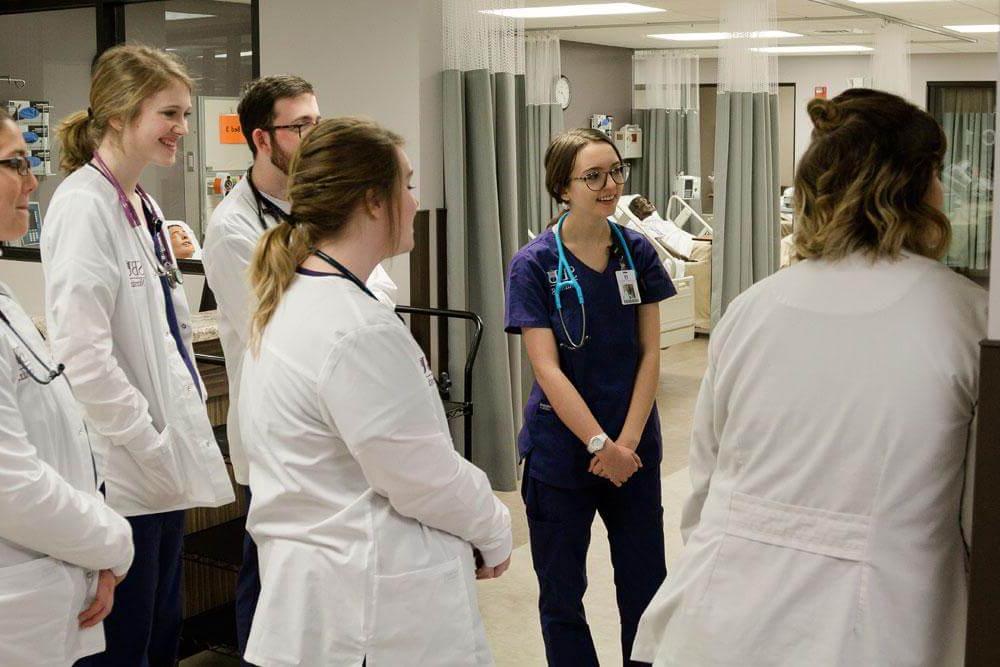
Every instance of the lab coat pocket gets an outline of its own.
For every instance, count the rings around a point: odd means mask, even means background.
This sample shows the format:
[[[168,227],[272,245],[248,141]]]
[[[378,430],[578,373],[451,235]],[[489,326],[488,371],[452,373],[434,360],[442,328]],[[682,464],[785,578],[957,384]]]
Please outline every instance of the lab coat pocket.
[[[76,625],[76,618],[82,608],[76,609],[77,587],[71,579],[68,567],[62,562],[47,557],[0,569],[0,665],[7,667],[62,667],[72,662],[74,657],[68,649],[70,628]]]
[[[870,524],[870,517],[783,503],[741,493],[732,493],[724,532],[715,550],[714,561],[704,575],[702,591],[695,593],[701,600],[691,611],[708,616],[700,625],[705,635],[697,638],[697,642],[723,642],[728,637],[768,636],[768,641],[759,645],[804,647],[791,652],[781,664],[843,664],[838,657],[847,639],[853,637],[859,611],[864,605],[864,586]],[[765,655],[742,655],[750,663],[771,664]],[[733,641],[734,661],[748,647]]]
[[[455,558],[439,565],[422,570],[396,575],[377,576],[375,584],[374,637],[366,660],[369,667],[394,666],[398,665],[449,666],[475,664],[474,620],[478,610],[470,607],[470,598],[461,558]]]
[[[141,496],[150,500],[153,504],[163,507],[167,507],[179,501],[183,495],[184,483],[177,453],[174,449],[176,444],[171,428],[167,425],[150,447],[128,449],[130,453],[141,469],[143,478],[140,483],[144,492]]]

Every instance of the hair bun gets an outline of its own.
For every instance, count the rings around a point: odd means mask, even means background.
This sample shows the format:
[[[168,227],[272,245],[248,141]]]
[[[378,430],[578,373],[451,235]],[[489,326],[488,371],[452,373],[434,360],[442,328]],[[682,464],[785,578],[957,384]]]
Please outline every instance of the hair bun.
[[[812,100],[808,103],[807,110],[813,124],[817,131],[824,133],[834,130],[839,126],[842,120],[842,115],[837,105],[831,100],[817,98]]]

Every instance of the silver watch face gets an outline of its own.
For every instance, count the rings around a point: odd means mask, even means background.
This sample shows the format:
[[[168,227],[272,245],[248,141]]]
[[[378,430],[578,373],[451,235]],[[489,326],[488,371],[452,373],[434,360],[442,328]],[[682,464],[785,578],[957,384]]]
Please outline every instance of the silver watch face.
[[[598,435],[591,438],[588,444],[588,449],[589,453],[595,453],[602,450],[607,440],[607,437],[603,435]]]

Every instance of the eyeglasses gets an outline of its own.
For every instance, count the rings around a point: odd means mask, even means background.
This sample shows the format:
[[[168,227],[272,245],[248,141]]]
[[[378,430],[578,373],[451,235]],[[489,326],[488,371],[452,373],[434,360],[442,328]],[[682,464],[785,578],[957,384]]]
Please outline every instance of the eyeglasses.
[[[297,133],[300,139],[307,134],[318,125],[321,119],[316,119],[318,120],[308,122],[292,124],[270,126],[270,130],[278,130],[280,129],[293,130]]]
[[[0,164],[16,171],[21,176],[28,176],[33,168],[41,164],[41,160],[35,156],[17,156],[13,157],[0,159]]]
[[[613,182],[619,185],[624,184],[628,178],[630,171],[629,165],[625,164],[620,164],[608,170],[591,170],[585,173],[583,176],[570,178],[570,180],[579,180],[584,182],[591,191],[600,191],[606,184],[609,175]]]

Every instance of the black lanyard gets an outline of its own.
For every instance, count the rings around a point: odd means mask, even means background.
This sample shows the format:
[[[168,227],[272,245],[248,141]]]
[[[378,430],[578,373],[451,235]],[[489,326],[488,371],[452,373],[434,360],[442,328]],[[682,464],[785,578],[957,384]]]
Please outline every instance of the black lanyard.
[[[264,219],[264,214],[271,216],[278,224],[287,218],[286,213],[279,207],[263,195],[255,185],[252,179],[252,167],[247,170],[246,177],[257,207],[257,214],[260,225],[263,230],[267,231],[268,227]]]
[[[378,301],[378,299],[375,295],[367,286],[364,282],[360,280],[357,276],[338,261],[321,250],[314,248],[313,254],[340,272],[340,274],[330,274],[334,277],[338,277],[349,280],[357,286],[373,300]],[[402,317],[396,313],[401,322],[405,323]]]

